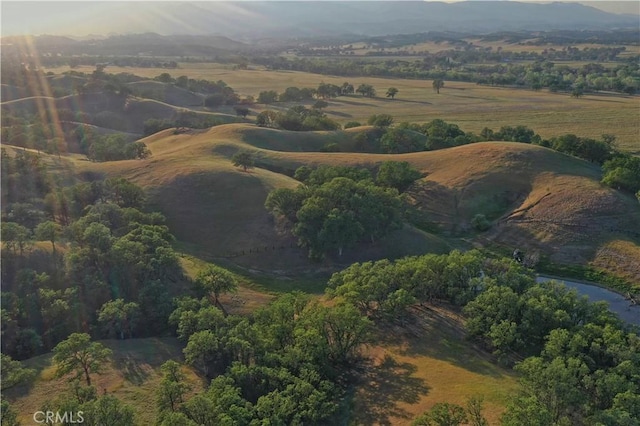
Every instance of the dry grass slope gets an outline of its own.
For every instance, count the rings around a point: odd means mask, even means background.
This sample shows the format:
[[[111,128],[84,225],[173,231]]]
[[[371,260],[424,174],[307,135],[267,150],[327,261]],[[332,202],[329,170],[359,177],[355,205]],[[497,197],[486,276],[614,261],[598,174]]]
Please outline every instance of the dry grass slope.
[[[526,250],[538,250],[559,262],[604,264],[597,255],[599,248],[617,241],[626,241],[633,247],[640,237],[640,209],[633,198],[599,184],[600,172],[597,166],[541,147],[523,144],[499,142],[478,143],[444,150],[396,155],[356,153],[326,153],[317,151],[329,141],[348,147],[357,128],[344,132],[289,132],[260,128],[246,124],[230,124],[188,134],[174,134],[170,129],[143,139],[154,155],[148,160],[98,164],[78,163],[80,168],[129,178],[148,189],[154,205],[166,214],[170,225],[180,240],[197,247],[201,255],[217,257],[245,251],[246,266],[257,260],[246,251],[261,248],[257,269],[294,270],[308,264],[302,250],[291,248],[292,239],[278,231],[263,206],[268,192],[275,188],[294,187],[299,183],[281,172],[291,172],[301,165],[334,164],[371,167],[386,160],[408,161],[426,176],[410,189],[409,195],[428,221],[437,226],[445,239],[464,237],[477,244],[493,243]],[[448,247],[442,239],[431,235],[416,244],[416,232],[404,229],[383,244],[413,235],[414,244],[407,252],[442,251]],[[230,159],[240,149],[254,150],[261,166],[246,173],[232,166]],[[471,218],[480,212],[493,221],[493,228],[485,234],[476,235],[470,225]],[[632,266],[640,260],[632,250],[618,269],[630,280],[640,280]],[[392,255],[384,249],[379,255]],[[235,259],[242,264],[244,256]],[[393,255],[403,254],[395,249]]]

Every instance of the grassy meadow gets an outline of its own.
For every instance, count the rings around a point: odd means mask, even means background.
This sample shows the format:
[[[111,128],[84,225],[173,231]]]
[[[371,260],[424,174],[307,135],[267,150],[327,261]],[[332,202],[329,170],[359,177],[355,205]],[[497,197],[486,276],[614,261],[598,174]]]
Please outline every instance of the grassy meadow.
[[[437,117],[457,124],[465,131],[480,132],[485,126],[496,130],[505,125],[525,125],[533,129],[545,138],[571,133],[586,137],[598,138],[603,134],[615,134],[621,149],[640,154],[640,97],[614,94],[589,94],[578,99],[572,98],[566,93],[551,93],[545,90],[537,92],[525,89],[482,86],[470,83],[447,81],[439,95],[433,91],[430,80],[415,80],[388,78],[328,76],[294,71],[269,71],[264,69],[234,70],[232,66],[212,63],[179,63],[180,69],[171,70],[152,68],[108,67],[106,72],[115,73],[126,72],[151,78],[168,71],[174,78],[183,75],[196,79],[223,80],[242,96],[256,96],[263,90],[283,91],[288,87],[317,87],[321,82],[339,84],[348,81],[356,86],[363,83],[373,85],[377,92],[377,97],[369,98],[353,95],[329,100],[329,105],[325,110],[328,116],[344,124],[349,121],[365,122],[371,114],[388,113],[395,117],[396,122],[427,122]],[[285,109],[293,105],[277,103],[269,106],[256,104],[252,110],[253,114],[265,109]],[[385,92],[390,87],[395,87],[400,91],[393,100],[385,97]],[[89,74],[94,68],[86,66],[75,69]],[[65,67],[46,70],[59,73],[69,70]],[[229,107],[222,112],[231,112]]]

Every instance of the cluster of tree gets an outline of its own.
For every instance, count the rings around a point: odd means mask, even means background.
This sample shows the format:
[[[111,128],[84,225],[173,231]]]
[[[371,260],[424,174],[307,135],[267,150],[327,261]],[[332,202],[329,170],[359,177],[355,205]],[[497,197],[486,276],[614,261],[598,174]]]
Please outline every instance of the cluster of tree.
[[[482,141],[481,137],[470,132],[465,134],[456,124],[447,123],[439,118],[423,124],[403,122],[393,126],[393,117],[387,114],[378,114],[369,117],[367,124],[376,127],[370,131],[358,133],[355,137],[356,146],[362,151],[386,153],[404,153],[440,149]],[[350,128],[361,123],[348,123]]]
[[[135,336],[157,335],[167,329],[167,318],[172,309],[171,295],[183,279],[177,256],[171,247],[172,238],[159,213],[143,213],[144,193],[140,188],[122,178],[82,183],[63,188],[52,186],[34,187],[32,179],[25,178],[21,160],[17,155],[15,159],[3,158],[3,172],[15,170],[9,177],[9,183],[27,194],[29,203],[12,202],[23,199],[10,193],[3,211],[2,232],[5,248],[2,252],[2,352],[18,359],[24,359],[51,348],[71,333],[93,329],[96,336],[125,338]],[[33,251],[34,241],[48,241],[51,245],[50,255],[42,248]]]
[[[147,136],[169,128],[186,128],[203,129],[225,124],[225,121],[212,115],[206,114],[199,114],[194,111],[178,111],[172,119],[154,119],[152,118],[145,121],[143,125],[143,134]]]
[[[16,209],[15,204],[21,205],[12,217],[30,220],[32,215],[28,212],[34,209],[33,204],[27,204],[43,198],[52,188],[52,183],[45,164],[37,154],[22,150],[16,150],[14,156],[9,155],[6,149],[2,147],[0,151],[1,169],[1,186],[3,206],[3,215]],[[4,220],[10,216],[3,216]]]
[[[336,422],[339,404],[344,396],[353,369],[361,359],[359,347],[370,340],[370,322],[349,305],[339,305],[331,308],[323,306],[298,293],[282,295],[268,306],[260,309],[246,317],[226,315],[212,302],[211,293],[200,299],[187,297],[179,299],[177,308],[171,315],[170,321],[176,328],[178,337],[186,343],[184,351],[186,362],[201,371],[211,382],[207,390],[188,399],[189,388],[177,363],[170,361],[163,365],[164,378],[157,392],[160,425],[215,425],[224,423],[247,424],[330,424]],[[201,287],[196,291],[201,294],[205,288]]]
[[[605,161],[602,167],[604,173],[602,182],[609,186],[640,195],[640,158],[625,153],[615,152],[608,161]]]
[[[300,245],[309,249],[310,258],[318,259],[331,252],[336,252],[340,257],[344,249],[352,246],[361,241],[375,241],[400,226],[402,202],[398,190],[408,187],[414,180],[420,177],[420,173],[412,169],[405,163],[387,162],[379,168],[375,181],[370,170],[344,167],[321,166],[314,170],[306,166],[300,167],[295,173],[295,178],[304,184],[295,189],[278,189],[271,192],[265,203],[266,208],[275,215],[288,221],[294,235],[298,237]]]
[[[332,276],[326,292],[329,296],[350,304],[374,321],[405,321],[410,319],[409,309],[413,304],[444,300],[463,307],[469,337],[479,339],[506,362],[527,357],[514,367],[521,374],[522,392],[511,401],[502,419],[503,425],[631,424],[640,415],[637,378],[640,371],[640,339],[634,330],[626,330],[604,302],[589,303],[587,297],[579,297],[575,291],[553,281],[537,284],[531,271],[508,259],[487,259],[477,251],[462,253],[455,251],[447,255],[430,255],[400,259],[394,262],[386,260],[356,264]],[[415,424],[458,425],[466,421],[480,421],[480,417],[471,416],[471,412],[480,413],[478,408],[466,412],[462,407],[443,404],[417,419]]]
[[[143,142],[130,142],[121,134],[114,134],[96,138],[90,145],[86,156],[92,161],[100,162],[109,161],[114,161],[132,159],[143,159],[149,157],[151,153]]]
[[[626,332],[617,318],[609,312],[605,302],[590,304],[585,297],[578,297],[577,293],[553,282],[524,287],[515,287],[509,283],[501,284],[489,283],[487,289],[465,307],[468,335],[481,337],[499,354],[517,353],[521,355],[532,355],[516,365],[515,369],[520,373],[523,391],[511,401],[502,421],[503,425],[618,424],[633,424],[630,419],[638,418],[639,403],[637,378],[640,371],[640,339],[636,333]]]
[[[315,98],[320,99],[327,99],[345,95],[349,95],[354,93],[354,86],[346,81],[340,86],[321,82],[317,88],[299,88],[294,86],[286,88],[284,92],[280,93],[274,90],[263,91],[258,94],[257,103],[270,104],[277,102],[296,102],[310,100]]]
[[[374,320],[390,321],[405,320],[408,316],[408,308],[415,303],[430,303],[437,300],[463,305],[472,300],[483,288],[482,271],[487,276],[502,280],[518,275],[518,279],[528,283],[532,282],[532,276],[519,267],[508,262],[487,260],[477,250],[464,253],[454,251],[447,255],[429,255],[405,258],[392,262],[386,259],[374,262],[357,263],[340,272],[333,275],[329,281],[326,293],[331,297],[339,298],[355,306],[363,314]]]
[[[328,117],[321,109],[316,107],[309,109],[302,105],[298,105],[288,109],[286,112],[278,112],[271,110],[265,110],[258,114],[256,118],[256,124],[261,127],[268,127],[294,131],[309,131],[336,130],[340,128],[340,124]],[[324,106],[322,104],[317,106]]]
[[[222,80],[216,82],[203,79],[193,79],[183,75],[174,79],[169,73],[162,73],[153,79],[162,83],[173,84],[178,87],[197,93],[208,95],[204,103],[208,101],[210,105],[205,106],[233,105],[239,102],[239,98],[235,91]]]

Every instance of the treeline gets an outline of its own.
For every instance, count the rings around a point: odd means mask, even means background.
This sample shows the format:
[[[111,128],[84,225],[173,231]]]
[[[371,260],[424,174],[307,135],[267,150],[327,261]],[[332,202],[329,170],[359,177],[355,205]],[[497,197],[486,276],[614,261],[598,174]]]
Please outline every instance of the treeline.
[[[386,260],[353,265],[332,277],[326,294],[352,305],[373,321],[404,323],[411,320],[411,306],[417,303],[429,303],[440,300],[464,307],[469,337],[483,343],[506,363],[526,357],[514,367],[521,375],[522,392],[509,403],[500,423],[504,425],[632,424],[639,412],[640,339],[636,333],[627,331],[613,313],[609,312],[605,303],[590,304],[586,297],[579,297],[576,292],[554,282],[536,284],[532,272],[506,259],[487,259],[476,251],[462,253],[455,251],[446,256],[429,255],[402,259],[392,262]],[[465,410],[449,403],[447,416],[458,412],[456,421],[435,424],[461,425],[466,418]],[[430,424],[436,414],[432,412],[415,420],[417,425]]]
[[[212,115],[204,114],[199,114],[193,111],[178,111],[175,115],[175,117],[170,119],[158,119],[152,118],[144,121],[143,128],[143,135],[147,136],[169,128],[184,128],[203,129],[225,124],[225,121]]]
[[[141,210],[144,206],[144,193],[140,188],[122,178],[79,183],[63,188],[55,184],[37,155],[18,151],[13,159],[3,149],[2,161],[3,187],[2,235],[4,247],[2,251],[2,306],[3,328],[2,352],[16,359],[24,359],[49,350],[72,332],[90,332],[97,337],[124,337],[157,335],[167,330],[167,318],[172,309],[171,297],[182,280],[182,274],[177,256],[171,247],[172,238],[160,213],[146,213]]]
[[[266,208],[275,215],[288,223],[292,233],[297,237],[300,245],[309,249],[309,258],[319,259],[332,252],[342,257],[343,250],[352,246],[361,241],[372,242],[383,237],[401,225],[403,204],[399,191],[405,190],[410,184],[422,175],[406,163],[394,162],[385,162],[379,168],[375,176],[367,169],[332,166],[321,166],[315,169],[303,166],[296,170],[294,177],[304,184],[295,189],[280,188],[273,191],[268,195],[265,204]]]
[[[429,55],[420,60],[407,60],[391,59],[383,61],[350,58],[346,59],[266,57],[253,58],[254,62],[275,70],[294,70],[328,75],[392,77],[414,79],[464,81],[490,85],[523,87],[538,90],[546,88],[552,91],[560,91],[571,92],[576,89],[583,92],[607,90],[630,94],[637,93],[640,88],[640,66],[634,58],[611,67],[605,67],[599,64],[589,64],[582,66],[574,66],[554,63],[549,61],[537,61],[531,64],[505,62],[465,63],[454,59],[459,53],[448,55],[442,53]]]
[[[291,108],[284,112],[279,112],[272,110],[266,110],[259,113],[256,118],[256,124],[261,127],[267,127],[293,131],[327,131],[340,129],[340,124],[326,116],[320,109],[316,107],[309,109],[304,106],[300,105]]]

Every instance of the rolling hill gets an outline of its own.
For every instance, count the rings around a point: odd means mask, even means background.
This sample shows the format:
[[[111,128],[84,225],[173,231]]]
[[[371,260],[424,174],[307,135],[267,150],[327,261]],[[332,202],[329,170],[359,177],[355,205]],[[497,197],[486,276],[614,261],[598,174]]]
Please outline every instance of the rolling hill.
[[[299,185],[290,175],[301,165],[337,164],[370,167],[388,160],[407,161],[426,176],[408,190],[410,200],[422,214],[428,232],[407,226],[374,246],[363,246],[338,261],[346,263],[369,258],[392,257],[429,251],[443,252],[453,247],[469,247],[475,245],[497,245],[509,250],[538,251],[556,262],[575,264],[593,263],[612,269],[596,255],[606,247],[624,253],[616,269],[633,281],[639,281],[637,248],[640,235],[640,209],[633,198],[601,185],[598,166],[541,147],[518,143],[494,142],[477,143],[443,150],[396,155],[347,152],[331,153],[317,152],[326,142],[337,142],[346,149],[359,128],[343,132],[291,132],[260,128],[246,124],[231,124],[178,135],[170,129],[143,139],[153,154],[149,159],[96,164],[77,162],[78,170],[89,169],[110,176],[124,176],[148,189],[152,204],[167,216],[169,226],[187,248],[206,257],[225,257],[247,267],[292,271],[319,268],[308,263],[305,253],[296,247],[292,238],[277,228],[262,204],[272,189]],[[255,150],[258,167],[248,173],[232,166],[230,159],[240,149]],[[479,234],[472,229],[470,221],[477,214],[485,214],[494,224],[488,232]]]

